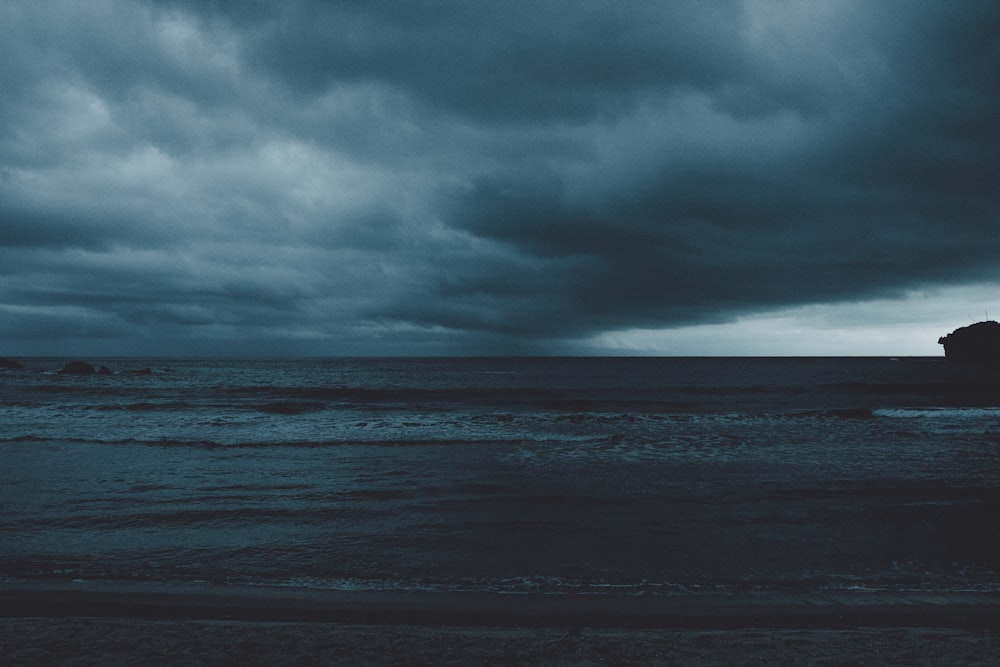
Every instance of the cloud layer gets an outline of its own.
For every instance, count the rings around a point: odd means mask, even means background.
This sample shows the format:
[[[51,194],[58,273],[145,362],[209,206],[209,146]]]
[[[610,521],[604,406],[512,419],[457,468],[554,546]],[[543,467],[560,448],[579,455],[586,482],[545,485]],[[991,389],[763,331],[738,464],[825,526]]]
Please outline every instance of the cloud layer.
[[[916,289],[1000,282],[1000,122],[1000,5],[994,2],[485,2],[207,2],[113,0],[32,2],[15,0],[0,6],[0,341],[30,352],[58,351],[69,345],[128,353],[383,353],[554,352],[616,330],[705,325],[795,306],[902,297]]]

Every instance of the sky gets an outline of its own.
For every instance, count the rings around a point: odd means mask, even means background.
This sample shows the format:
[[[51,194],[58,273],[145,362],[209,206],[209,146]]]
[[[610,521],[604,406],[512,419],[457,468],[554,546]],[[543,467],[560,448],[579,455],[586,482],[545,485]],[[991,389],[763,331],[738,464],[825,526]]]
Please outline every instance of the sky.
[[[986,1],[856,0],[788,1],[342,0],[0,0],[0,355],[204,355],[259,356],[591,354],[684,355],[940,355],[939,335],[1000,313],[1000,2]]]

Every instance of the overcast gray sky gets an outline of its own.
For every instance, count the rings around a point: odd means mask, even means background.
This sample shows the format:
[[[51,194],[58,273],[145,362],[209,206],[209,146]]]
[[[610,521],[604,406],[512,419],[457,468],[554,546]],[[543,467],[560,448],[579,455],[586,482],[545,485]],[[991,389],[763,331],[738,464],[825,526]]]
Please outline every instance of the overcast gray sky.
[[[941,354],[936,337],[1000,309],[1000,3],[965,1],[495,1],[3,0],[0,4],[0,354],[183,354],[286,355],[395,354]]]

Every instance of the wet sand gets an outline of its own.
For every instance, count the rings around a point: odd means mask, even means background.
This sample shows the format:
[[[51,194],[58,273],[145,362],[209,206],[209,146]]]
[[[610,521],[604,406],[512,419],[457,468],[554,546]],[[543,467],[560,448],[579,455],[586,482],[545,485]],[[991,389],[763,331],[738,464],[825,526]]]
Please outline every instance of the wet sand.
[[[142,591],[46,590],[0,590],[0,664],[23,665],[74,664],[384,664],[467,665],[471,664],[550,665],[891,665],[1000,664],[1000,607],[992,595],[904,604],[874,597],[851,603],[839,599],[800,605],[742,598],[695,602],[688,600],[573,599],[565,597],[347,593],[306,596],[232,594],[200,595]]]
[[[333,623],[289,623],[229,621],[164,621],[110,618],[0,618],[0,662],[7,665],[97,665],[149,664],[166,665],[285,665],[757,665],[1000,665],[1000,634],[992,630],[967,630],[914,627],[889,628],[678,630],[591,628],[578,629],[470,627],[433,627],[406,625],[349,625]]]

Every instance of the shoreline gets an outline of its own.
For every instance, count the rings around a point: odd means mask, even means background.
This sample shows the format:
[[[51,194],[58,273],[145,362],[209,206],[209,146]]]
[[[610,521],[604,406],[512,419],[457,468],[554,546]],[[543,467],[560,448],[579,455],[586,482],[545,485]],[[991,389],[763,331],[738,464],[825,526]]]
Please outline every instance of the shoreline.
[[[662,665],[666,666],[743,665],[973,665],[992,666],[1000,663],[1000,632],[927,628],[860,628],[837,630],[639,630],[603,629],[575,631],[552,629],[346,625],[319,623],[256,623],[229,621],[157,621],[116,619],[34,619],[0,619],[0,662],[21,665],[213,665],[232,664],[255,665],[434,665],[438,666],[499,665],[593,666],[598,665]]]
[[[751,664],[820,665],[942,664],[1000,665],[1000,607],[996,595],[964,595],[905,602],[882,595],[780,603],[767,596],[715,596],[710,600],[618,597],[339,591],[312,594],[264,591],[167,592],[162,590],[76,590],[47,585],[0,588],[0,662],[5,664],[204,665],[228,664],[431,665],[742,665]]]
[[[896,595],[880,593],[852,593],[798,599],[764,594],[667,596],[560,595],[401,591],[298,591],[237,588],[166,590],[162,587],[30,586],[0,586],[0,618],[35,617],[60,618],[112,617],[154,620],[228,620],[254,622],[293,622],[355,624],[550,628],[554,627],[715,629],[770,628],[930,627],[964,629],[1000,629],[1000,593],[969,593]]]

